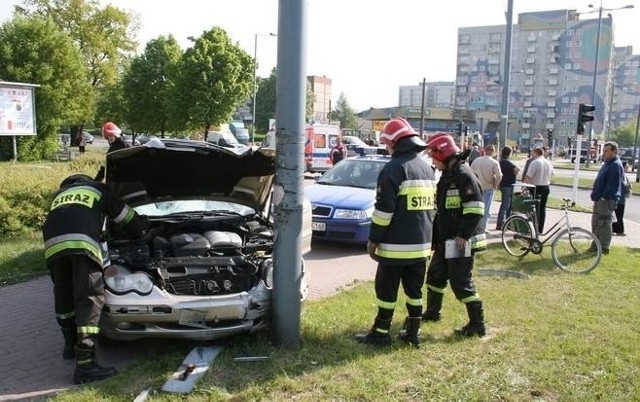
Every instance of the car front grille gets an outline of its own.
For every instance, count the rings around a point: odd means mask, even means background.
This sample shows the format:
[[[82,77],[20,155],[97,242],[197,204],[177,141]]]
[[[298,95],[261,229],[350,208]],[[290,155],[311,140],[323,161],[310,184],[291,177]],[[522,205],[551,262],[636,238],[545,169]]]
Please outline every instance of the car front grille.
[[[318,217],[328,217],[331,215],[332,209],[331,207],[316,204],[312,204],[312,215]]]

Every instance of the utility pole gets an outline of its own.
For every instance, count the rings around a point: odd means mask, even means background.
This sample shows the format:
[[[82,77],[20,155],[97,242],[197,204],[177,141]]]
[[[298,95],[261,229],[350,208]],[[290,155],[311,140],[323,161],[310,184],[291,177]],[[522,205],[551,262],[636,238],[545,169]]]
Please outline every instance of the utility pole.
[[[423,78],[422,86],[421,105],[420,129],[420,137],[423,138],[424,126],[425,101],[425,95],[426,89],[425,91],[426,85],[426,78]]]
[[[498,149],[506,145],[508,134],[509,97],[510,85],[511,63],[512,32],[513,10],[513,0],[509,0],[506,18],[507,20],[506,31],[505,52],[503,78],[502,99],[500,121],[500,138],[497,138],[498,142]]]

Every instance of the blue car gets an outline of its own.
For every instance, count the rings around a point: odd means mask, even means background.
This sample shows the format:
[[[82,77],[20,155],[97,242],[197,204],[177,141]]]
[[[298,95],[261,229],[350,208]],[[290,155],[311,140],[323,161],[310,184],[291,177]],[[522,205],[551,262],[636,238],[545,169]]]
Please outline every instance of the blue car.
[[[368,239],[370,224],[375,202],[377,178],[384,165],[390,160],[390,156],[374,155],[344,159],[329,169],[313,184],[306,187],[305,194],[312,204],[312,238],[359,244],[366,244]]]

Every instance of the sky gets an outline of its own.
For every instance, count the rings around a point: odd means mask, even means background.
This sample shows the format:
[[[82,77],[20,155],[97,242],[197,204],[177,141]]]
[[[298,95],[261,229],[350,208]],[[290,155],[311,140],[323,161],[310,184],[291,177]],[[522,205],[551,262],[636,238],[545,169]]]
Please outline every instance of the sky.
[[[399,86],[420,84],[424,78],[428,81],[455,81],[456,66],[457,27],[499,25],[506,24],[507,0],[306,0],[307,21],[306,28],[306,75],[326,76],[332,80],[332,98],[335,103],[342,92],[353,110],[359,111],[373,107],[378,108],[397,106]],[[103,5],[109,4],[138,14],[140,26],[138,38],[141,52],[146,42],[159,36],[172,34],[185,50],[190,45],[189,36],[196,37],[215,26],[223,28],[231,39],[252,56],[256,53],[259,67],[256,75],[266,77],[277,64],[277,38],[268,34],[277,33],[279,0],[100,0]],[[520,12],[573,9],[584,13],[595,10],[588,5],[610,9],[632,4],[636,8],[612,11],[616,46],[633,46],[635,55],[640,53],[640,36],[633,27],[640,19],[640,2],[635,0],[514,0],[514,25]],[[0,0],[0,22],[7,21],[15,4],[20,4],[21,0]],[[598,18],[596,12],[581,16],[581,19]],[[257,50],[254,45],[257,33]]]

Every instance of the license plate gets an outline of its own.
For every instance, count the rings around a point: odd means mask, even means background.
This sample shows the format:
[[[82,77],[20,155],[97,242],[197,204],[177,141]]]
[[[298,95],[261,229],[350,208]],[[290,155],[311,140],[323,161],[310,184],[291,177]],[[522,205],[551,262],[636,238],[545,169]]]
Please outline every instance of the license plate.
[[[326,224],[323,222],[312,222],[312,230],[315,231],[326,231]]]
[[[181,325],[189,326],[197,328],[207,328],[206,323],[206,313],[201,311],[195,310],[183,310],[180,312],[179,323]]]

